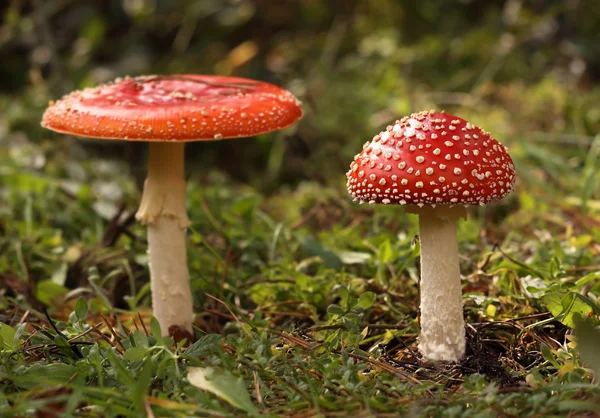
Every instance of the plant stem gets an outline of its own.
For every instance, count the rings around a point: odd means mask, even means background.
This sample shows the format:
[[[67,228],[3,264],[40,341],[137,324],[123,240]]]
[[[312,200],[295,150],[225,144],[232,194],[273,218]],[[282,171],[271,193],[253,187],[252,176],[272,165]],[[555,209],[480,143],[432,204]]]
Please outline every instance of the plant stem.
[[[421,275],[420,290],[421,302],[420,307],[421,317],[420,321],[421,331],[419,338],[419,350],[425,358],[436,361],[458,361],[464,357],[466,344],[461,281],[459,266],[457,235],[457,222],[465,213],[464,207],[438,207],[419,209],[419,219],[421,254]]]
[[[140,206],[135,218],[148,226],[148,246],[153,312],[161,326],[163,336],[182,334],[190,339],[192,334],[193,308],[187,261],[185,230],[190,224],[186,211],[186,185],[184,175],[184,144],[180,143],[150,142],[149,149],[148,173]]]

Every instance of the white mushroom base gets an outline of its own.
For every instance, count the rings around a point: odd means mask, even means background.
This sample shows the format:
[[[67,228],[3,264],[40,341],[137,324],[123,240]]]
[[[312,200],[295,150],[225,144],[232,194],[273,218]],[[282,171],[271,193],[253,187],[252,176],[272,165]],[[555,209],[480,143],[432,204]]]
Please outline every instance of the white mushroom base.
[[[148,247],[153,313],[159,322],[163,335],[170,335],[178,331],[186,331],[192,335],[193,309],[192,296],[189,281],[186,250],[185,230],[180,227],[178,219],[166,217],[159,217],[154,224],[148,225]]]
[[[150,142],[149,150],[148,175],[144,186],[144,190],[140,207],[135,218],[148,226],[148,247],[153,313],[160,325],[163,336],[175,336],[191,338],[193,334],[192,324],[194,316],[187,261],[185,229],[191,224],[186,213],[186,185],[184,177],[184,144],[180,143]]]
[[[409,212],[419,214],[420,244],[421,248],[420,317],[421,332],[419,338],[419,350],[424,358],[435,361],[458,361],[464,358],[466,345],[461,282],[458,254],[457,229],[457,221],[467,216],[464,207],[451,207],[438,206],[434,208],[409,208]]]

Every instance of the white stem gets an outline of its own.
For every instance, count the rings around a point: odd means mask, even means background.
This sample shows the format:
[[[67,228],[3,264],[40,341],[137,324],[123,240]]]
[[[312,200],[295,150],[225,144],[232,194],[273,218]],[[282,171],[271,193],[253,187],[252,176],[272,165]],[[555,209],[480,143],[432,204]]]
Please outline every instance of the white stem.
[[[418,211],[419,220],[421,253],[420,314],[421,333],[419,339],[419,350],[425,358],[436,361],[458,361],[464,358],[466,344],[461,281],[458,254],[457,231],[457,221],[466,214],[463,207],[446,208],[438,207],[434,209],[429,208]]]
[[[148,173],[140,206],[135,218],[148,226],[148,246],[153,312],[159,323],[164,336],[175,335],[192,336],[193,308],[187,261],[185,230],[190,223],[186,213],[186,185],[184,175],[184,144],[179,143],[150,142],[149,149]]]

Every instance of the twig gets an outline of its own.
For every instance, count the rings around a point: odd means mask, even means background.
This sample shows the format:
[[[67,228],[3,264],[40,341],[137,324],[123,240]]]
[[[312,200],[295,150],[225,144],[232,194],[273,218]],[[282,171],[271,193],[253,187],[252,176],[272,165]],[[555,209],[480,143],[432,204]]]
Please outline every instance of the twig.
[[[410,383],[416,384],[420,384],[421,382],[409,374],[392,366],[375,359],[352,353],[346,353],[351,357],[368,363],[374,366],[384,370]],[[286,333],[271,329],[270,331],[302,347],[307,350],[313,351],[323,344],[314,345],[291,335]],[[338,350],[330,350],[334,353],[339,355],[343,354]]]
[[[138,313],[138,317],[140,321],[142,327],[147,337],[148,336],[150,335],[148,331],[145,326],[143,319],[139,311]]]
[[[84,336],[85,336],[90,333],[93,332],[93,327],[84,332],[71,338],[72,339],[67,340],[68,342],[72,342]],[[98,326],[102,324],[103,323],[99,323],[99,324],[95,326]]]
[[[419,358],[418,358],[413,350],[401,339],[396,337],[395,340],[407,350],[409,350],[408,351],[413,359],[418,363],[420,362]]]
[[[117,348],[115,343],[114,343],[103,333],[95,326],[92,325],[91,327],[93,328],[96,333],[112,347],[115,347],[118,353],[122,355],[124,352],[123,350],[122,352],[118,346]]]
[[[260,389],[260,386],[258,380],[258,376],[257,372],[253,369],[253,381],[256,393],[257,402],[258,402],[264,410],[265,407]]]
[[[417,384],[422,383],[417,379],[402,370],[393,367],[389,365],[378,360],[372,359],[368,357],[352,353],[347,353],[350,357],[367,362],[371,364],[376,367],[380,368],[398,377],[402,377],[405,381]]]
[[[146,413],[146,417],[149,418],[155,418],[155,416],[149,402],[147,397],[144,397],[144,408]]]
[[[115,338],[116,342],[122,350],[124,353],[126,350],[115,330],[108,320],[105,316],[101,314],[101,316],[103,319],[106,325],[113,336]]]
[[[230,320],[235,320],[236,318],[230,315],[228,315],[214,309],[207,308],[203,307],[196,307],[195,305],[194,309],[195,309],[213,314],[222,318]]]
[[[308,318],[312,315],[307,313],[293,312],[289,312],[269,311],[262,311],[263,314],[271,315],[288,316],[303,318]]]
[[[514,326],[514,323],[517,322],[529,320],[534,319],[538,319],[552,316],[551,312],[542,312],[544,313],[534,314],[530,315],[521,317],[508,319],[504,321],[488,321],[472,323],[470,324],[474,327],[483,327],[499,325]]]
[[[377,324],[368,324],[360,327],[368,327],[369,329],[380,330],[387,330],[392,329],[397,330],[406,328],[406,325]],[[315,325],[310,327],[305,330],[311,332],[321,331],[324,330],[339,329],[343,328],[343,324],[335,324],[331,325]]]
[[[227,304],[223,301],[205,292],[205,295],[210,298],[220,303],[226,307],[226,308],[230,313],[235,321],[241,324],[244,322],[240,320],[230,308],[228,304]],[[250,335],[248,331],[243,327],[241,327],[244,331],[246,334]],[[249,322],[245,321],[243,321],[247,323]]]
[[[138,328],[137,321],[136,322],[135,317],[132,317],[132,321],[136,330],[139,331],[139,326]]]
[[[513,263],[536,275],[541,278],[545,277],[545,275],[539,271],[517,260],[510,256],[502,250],[498,243],[494,244],[494,249],[499,251],[503,256]]]
[[[304,303],[304,301],[300,300],[289,300],[285,301],[277,302],[262,306],[258,306],[254,311],[254,312],[258,312],[267,309],[280,306],[288,305],[292,305]]]

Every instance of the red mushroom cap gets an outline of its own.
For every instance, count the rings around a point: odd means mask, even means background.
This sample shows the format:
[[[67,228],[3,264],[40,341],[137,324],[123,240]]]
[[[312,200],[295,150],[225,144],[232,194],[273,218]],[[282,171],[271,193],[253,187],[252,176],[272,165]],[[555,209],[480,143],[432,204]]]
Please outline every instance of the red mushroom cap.
[[[301,118],[302,112],[299,102],[291,93],[274,85],[244,78],[196,75],[178,75],[174,76],[145,76],[133,78],[118,79],[111,83],[71,93],[55,103],[51,102],[42,119],[42,126],[55,131],[87,137],[107,139],[162,141],[217,140],[227,138],[251,136],[288,127]]]
[[[494,139],[490,134],[460,118],[443,112],[432,111],[415,113],[400,120],[365,144],[362,151],[356,155],[347,174],[348,193],[361,202],[410,205],[483,205],[502,198],[513,190],[515,178],[515,168],[506,148]]]

